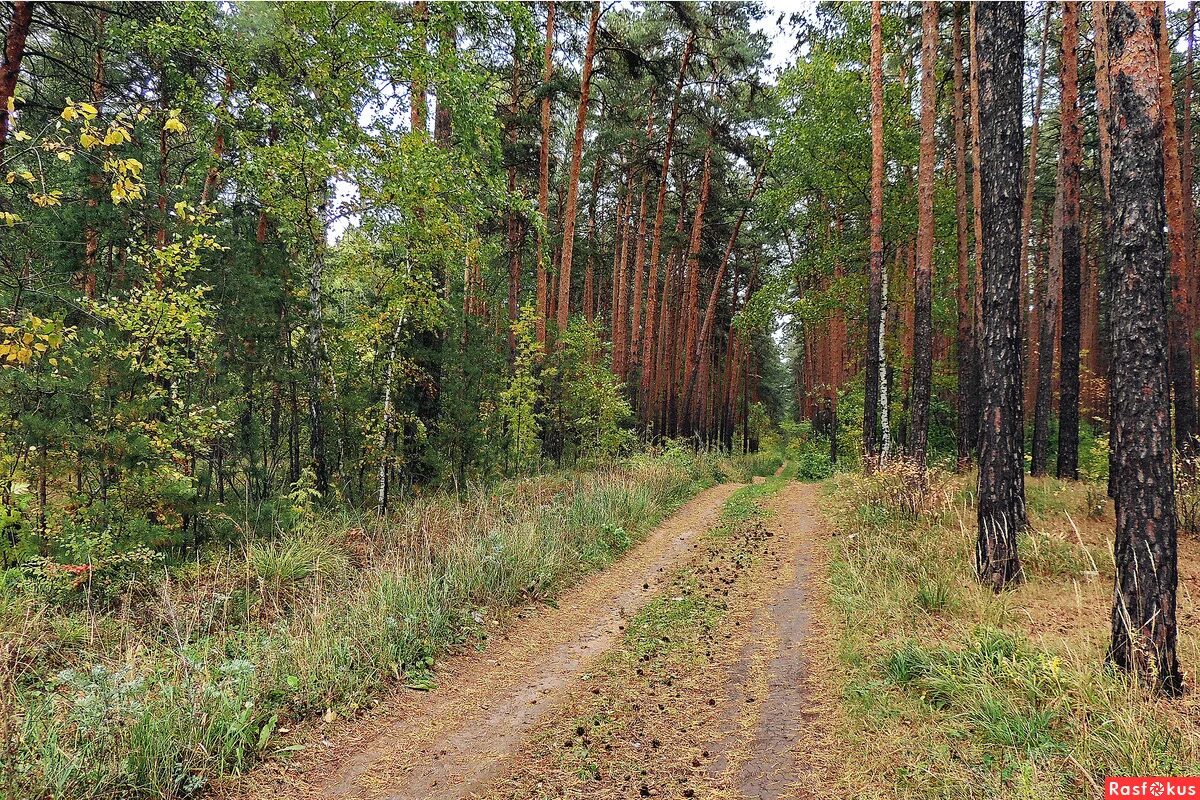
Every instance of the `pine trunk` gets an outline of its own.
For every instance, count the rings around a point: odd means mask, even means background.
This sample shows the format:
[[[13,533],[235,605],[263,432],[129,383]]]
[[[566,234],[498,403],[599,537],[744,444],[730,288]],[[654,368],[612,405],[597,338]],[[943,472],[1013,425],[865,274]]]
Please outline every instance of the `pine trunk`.
[[[1021,293],[1023,318],[1026,314],[1026,308],[1030,309],[1029,316],[1034,316],[1030,299],[1035,279],[1031,274],[1032,268],[1030,261],[1030,240],[1033,234],[1032,219],[1039,149],[1040,129],[1045,83],[1045,71],[1053,3],[1047,1],[1043,25],[1036,92],[1032,112],[1032,120],[1030,132],[1030,146],[1022,215],[1021,267],[1023,284]],[[1025,364],[1033,364],[1033,351],[1037,333],[1033,320],[1029,319],[1024,323],[1025,347]],[[1030,373],[1030,384],[1036,384],[1036,378]],[[1033,392],[1032,385],[1028,391]]]
[[[1063,2],[1063,23],[1061,69],[1061,153],[1063,188],[1062,238],[1061,243],[1062,315],[1060,358],[1059,431],[1057,460],[1057,473],[1060,478],[1078,479],[1080,367],[1081,278],[1080,190],[1082,165],[1082,135],[1078,97],[1078,53],[1079,3],[1074,0]]]
[[[1189,457],[1195,454],[1196,421],[1191,323],[1192,319],[1189,265],[1188,226],[1185,208],[1171,72],[1171,53],[1169,37],[1164,34],[1160,39],[1161,108],[1163,119],[1164,184],[1167,216],[1171,298],[1169,333],[1169,367],[1174,399],[1175,445],[1183,457]]]
[[[553,72],[555,3],[551,0],[547,5],[546,40],[544,51],[543,94],[541,101],[541,136],[539,160],[539,188],[538,205],[542,223],[537,235],[536,306],[536,337],[538,342],[544,344],[546,340],[546,322],[549,316],[548,299],[548,282],[546,240],[550,225],[549,194],[549,169],[551,138],[551,101],[549,87]]]
[[[1113,389],[1116,435],[1114,486],[1117,516],[1115,542],[1116,582],[1109,661],[1156,690],[1172,696],[1183,691],[1183,678],[1176,654],[1176,604],[1177,570],[1175,503],[1171,459],[1170,401],[1167,372],[1167,312],[1166,302],[1167,252],[1164,231],[1162,110],[1159,50],[1162,20],[1159,3],[1114,2],[1108,10],[1109,71],[1113,118],[1121,123],[1111,125],[1113,218],[1109,239],[1109,265],[1115,273],[1112,318],[1114,351]]]
[[[984,303],[986,299],[982,269],[985,240],[983,230],[980,141],[981,135],[980,108],[976,20],[977,4],[971,4],[969,14],[969,77],[970,123],[972,162],[972,199],[975,267],[973,277],[974,289],[972,323],[975,346],[974,381],[979,393],[978,416],[973,425],[978,432],[983,424],[982,413],[982,390]]]
[[[13,4],[8,28],[6,32],[3,62],[0,66],[0,169],[4,164],[4,151],[10,127],[10,116],[9,105],[15,96],[15,92],[26,47],[26,43],[32,23],[33,3],[22,0],[17,0]]]
[[[978,442],[978,393],[975,365],[978,360],[972,325],[970,262],[969,250],[970,234],[967,225],[968,204],[967,191],[967,128],[964,103],[963,44],[962,29],[963,7],[957,4],[953,22],[953,121],[955,138],[957,281],[957,337],[956,358],[958,383],[957,462],[959,470],[965,469]]]
[[[583,302],[583,309],[585,318],[590,325],[595,319],[595,237],[597,204],[602,173],[603,158],[600,154],[596,160],[592,179],[589,203],[589,215],[587,237],[587,245],[588,257],[585,275]]]
[[[568,190],[563,228],[562,256],[559,268],[559,282],[558,303],[556,312],[559,331],[565,331],[569,320],[572,266],[579,182],[584,135],[585,131],[598,23],[601,11],[600,2],[593,3],[581,79],[579,104],[568,184]]]
[[[922,5],[923,16],[922,73],[921,86],[921,136],[918,173],[918,230],[917,261],[914,276],[914,300],[912,397],[910,407],[911,432],[908,444],[908,456],[921,469],[925,468],[928,437],[929,412],[932,378],[932,290],[934,227],[933,207],[936,134],[936,66],[938,51],[938,4],[933,0],[925,0]]]
[[[1025,20],[1023,5],[1016,3],[986,3],[975,6],[980,134],[979,144],[982,224],[989,233],[983,249],[982,272],[986,291],[982,364],[982,415],[978,496],[977,572],[981,582],[998,592],[1024,578],[1016,544],[1026,522],[1024,490],[1020,277],[1022,130],[1022,69]]]
[[[642,395],[643,422],[651,421],[657,402],[651,399],[657,388],[656,363],[655,312],[658,301],[656,293],[658,280],[660,251],[669,177],[670,161],[677,121],[680,113],[684,82],[688,65],[694,48],[695,34],[691,33],[685,46],[675,88],[675,92],[663,146],[662,167],[658,188],[654,225],[651,243],[646,310],[647,325],[643,338],[642,369],[640,390]],[[662,303],[666,304],[666,296],[664,292]]]

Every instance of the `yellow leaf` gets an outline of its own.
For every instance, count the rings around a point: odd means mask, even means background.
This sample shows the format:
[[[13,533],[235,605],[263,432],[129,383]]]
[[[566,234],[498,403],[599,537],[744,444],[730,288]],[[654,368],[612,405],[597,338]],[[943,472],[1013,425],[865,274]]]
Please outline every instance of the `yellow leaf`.
[[[57,156],[59,160],[69,163],[72,159],[72,154],[68,151],[58,152]]]
[[[7,109],[10,113],[15,111],[15,96],[10,96],[7,101]]]
[[[76,105],[87,121],[93,119],[97,116],[98,112],[97,108],[92,104],[84,102],[81,102]]]
[[[106,146],[111,146],[118,145],[130,140],[130,136],[124,127],[114,126],[109,129],[104,138],[103,143]]]
[[[61,113],[61,118],[66,121],[71,122],[78,118],[78,113],[73,105],[68,105]]]
[[[186,126],[179,120],[173,117],[168,119],[164,125],[164,130],[168,132],[181,134],[186,132]]]
[[[27,141],[31,139],[31,136],[27,132],[23,131],[17,131],[14,135],[14,139],[17,141]]]
[[[101,142],[99,138],[93,134],[85,131],[80,134],[80,144],[86,149],[90,149]]]

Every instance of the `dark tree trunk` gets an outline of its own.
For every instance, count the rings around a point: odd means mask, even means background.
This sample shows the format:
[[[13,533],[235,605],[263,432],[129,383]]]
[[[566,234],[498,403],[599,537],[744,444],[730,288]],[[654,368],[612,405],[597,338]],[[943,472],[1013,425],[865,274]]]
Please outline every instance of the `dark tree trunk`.
[[[1024,579],[1016,542],[1026,523],[1024,490],[1020,283],[1020,221],[1022,201],[1022,71],[1025,19],[1021,3],[986,3],[976,6],[979,97],[982,224],[986,230],[982,266],[985,294],[984,336],[982,343],[982,415],[978,493],[978,533],[975,563],[980,581],[997,592]]]
[[[966,468],[978,440],[978,388],[975,384],[977,356],[973,333],[970,282],[969,248],[970,234],[967,225],[967,125],[965,117],[964,98],[966,80],[963,71],[963,7],[957,4],[953,21],[952,62],[954,95],[952,112],[955,138],[955,170],[957,273],[957,326],[956,359],[958,383],[957,412],[957,463],[960,470]]]
[[[1171,457],[1170,400],[1167,373],[1167,262],[1163,184],[1161,90],[1158,46],[1163,21],[1158,2],[1115,2],[1108,9],[1108,37],[1112,111],[1112,223],[1110,227],[1109,266],[1115,272],[1111,316],[1114,346],[1113,390],[1116,436],[1114,489],[1117,516],[1115,542],[1116,576],[1109,661],[1163,694],[1180,694],[1184,682],[1176,654],[1176,601],[1177,567],[1175,506]]]
[[[1056,332],[1059,319],[1059,302],[1062,293],[1061,276],[1063,172],[1064,164],[1059,161],[1056,196],[1052,216],[1052,230],[1051,253],[1047,263],[1041,301],[1038,353],[1037,384],[1034,412],[1031,463],[1031,474],[1035,476],[1045,475],[1048,467],[1049,423],[1052,412],[1053,392],[1053,375]]]
[[[1080,241],[1080,189],[1082,134],[1078,101],[1078,43],[1079,3],[1069,0],[1063,3],[1063,24],[1061,70],[1061,157],[1063,168],[1063,200],[1061,258],[1062,296],[1062,322],[1060,354],[1059,434],[1057,460],[1057,471],[1060,478],[1078,479],[1081,296]]]
[[[884,262],[882,220],[884,159],[883,138],[882,15],[881,0],[873,0],[872,5],[871,40],[871,126],[872,148],[868,311],[866,345],[866,368],[864,378],[864,406],[863,427],[864,467],[868,470],[872,469],[878,457],[879,449],[878,423],[880,399],[881,338],[883,334],[883,282]]]
[[[932,377],[932,285],[934,234],[934,171],[936,155],[936,65],[938,49],[938,5],[934,0],[924,0],[923,5],[922,84],[921,109],[921,138],[918,177],[918,205],[919,209],[917,259],[914,280],[913,366],[911,410],[911,436],[908,443],[908,457],[923,470],[926,462],[929,412]]]

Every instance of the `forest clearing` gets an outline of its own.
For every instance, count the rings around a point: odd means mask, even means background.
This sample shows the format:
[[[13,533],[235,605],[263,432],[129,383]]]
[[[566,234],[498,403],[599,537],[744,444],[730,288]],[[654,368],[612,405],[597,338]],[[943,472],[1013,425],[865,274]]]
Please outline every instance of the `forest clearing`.
[[[1071,798],[1185,796],[1200,791],[1200,416],[1196,391],[1200,322],[1194,115],[1196,4],[1177,2],[376,2],[4,2],[0,3],[0,797],[4,800],[555,798]]]

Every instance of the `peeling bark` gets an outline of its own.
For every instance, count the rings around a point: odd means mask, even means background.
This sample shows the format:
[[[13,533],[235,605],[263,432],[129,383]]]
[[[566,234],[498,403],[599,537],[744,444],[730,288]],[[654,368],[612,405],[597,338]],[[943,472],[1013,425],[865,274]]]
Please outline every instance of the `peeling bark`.
[[[1114,424],[1117,429],[1114,484],[1117,520],[1114,553],[1116,572],[1109,661],[1163,694],[1176,695],[1183,691],[1183,678],[1176,654],[1176,608],[1177,564],[1174,486],[1171,461],[1170,399],[1167,372],[1167,303],[1166,299],[1167,251],[1164,235],[1162,79],[1160,72],[1161,4],[1149,2],[1114,2],[1108,13],[1109,72],[1113,115],[1111,119],[1113,218],[1110,228],[1109,265],[1114,272],[1112,321],[1114,346]]]

